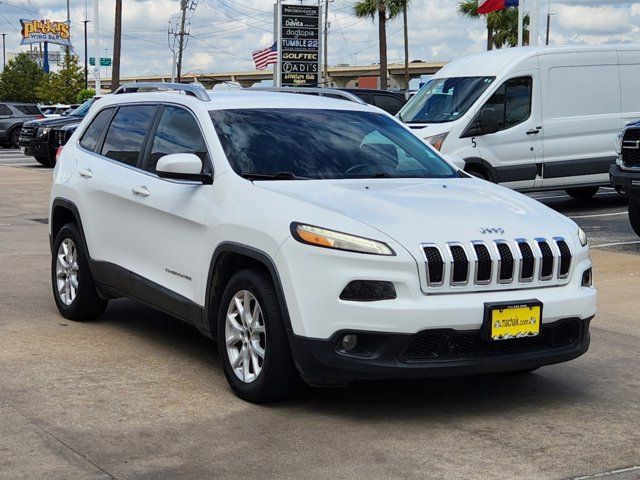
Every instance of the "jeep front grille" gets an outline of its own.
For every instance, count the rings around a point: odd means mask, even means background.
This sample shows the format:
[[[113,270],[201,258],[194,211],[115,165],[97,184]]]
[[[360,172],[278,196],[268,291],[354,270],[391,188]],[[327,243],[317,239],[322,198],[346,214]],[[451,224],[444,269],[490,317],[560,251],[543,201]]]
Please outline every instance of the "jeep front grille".
[[[510,286],[524,288],[529,284],[551,284],[569,277],[573,255],[568,244],[561,236],[552,239],[538,238],[532,240],[520,238],[514,240],[474,241],[469,243],[451,242],[444,245],[430,244],[423,244],[421,248],[424,255],[427,287],[431,291],[445,290],[449,287],[455,289],[469,285],[501,288]]]

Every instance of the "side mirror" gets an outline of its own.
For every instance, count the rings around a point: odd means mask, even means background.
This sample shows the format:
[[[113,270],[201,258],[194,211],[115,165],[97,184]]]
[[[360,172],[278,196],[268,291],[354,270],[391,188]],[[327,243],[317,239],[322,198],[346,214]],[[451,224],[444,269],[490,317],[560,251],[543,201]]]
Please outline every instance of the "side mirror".
[[[445,154],[441,156],[450,163],[452,164],[460,170],[464,170],[466,163],[463,159],[457,156],[448,154]]]
[[[160,158],[156,165],[156,172],[159,177],[169,179],[195,181],[205,184],[212,184],[213,180],[211,175],[202,173],[203,164],[201,159],[197,155],[190,153],[179,153],[166,155]]]
[[[498,132],[498,124],[497,117],[495,109],[489,108],[485,108],[480,111],[479,120],[479,125],[481,134],[492,134]]]

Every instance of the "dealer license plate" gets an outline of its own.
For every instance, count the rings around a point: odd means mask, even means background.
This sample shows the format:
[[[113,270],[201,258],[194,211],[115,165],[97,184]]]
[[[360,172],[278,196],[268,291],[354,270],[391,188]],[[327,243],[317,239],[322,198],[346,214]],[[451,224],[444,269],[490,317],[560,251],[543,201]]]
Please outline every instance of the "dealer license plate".
[[[490,314],[489,319],[489,328],[490,339],[498,341],[519,338],[533,337],[539,335],[541,322],[542,304],[538,303],[527,303],[521,304],[492,306],[489,310]]]

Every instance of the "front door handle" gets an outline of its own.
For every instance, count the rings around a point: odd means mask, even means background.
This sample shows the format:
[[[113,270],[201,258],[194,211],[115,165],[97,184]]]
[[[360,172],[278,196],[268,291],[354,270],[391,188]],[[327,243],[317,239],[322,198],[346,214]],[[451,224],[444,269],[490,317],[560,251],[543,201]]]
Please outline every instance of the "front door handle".
[[[93,171],[92,173],[91,169],[83,169],[78,172],[80,176],[81,177],[87,179],[92,178],[93,176]]]
[[[535,135],[539,133],[540,133],[540,129],[536,128],[537,129],[532,129],[526,132],[527,135]]]
[[[135,195],[142,197],[147,197],[150,195],[150,191],[144,186],[137,186],[132,188],[132,193]]]

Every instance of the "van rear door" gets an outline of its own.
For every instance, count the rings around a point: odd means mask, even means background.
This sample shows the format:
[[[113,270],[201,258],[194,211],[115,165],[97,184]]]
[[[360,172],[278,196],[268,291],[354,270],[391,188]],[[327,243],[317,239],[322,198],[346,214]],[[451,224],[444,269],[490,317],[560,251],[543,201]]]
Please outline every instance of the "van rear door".
[[[539,59],[543,91],[544,156],[543,187],[564,187],[574,185],[607,185],[609,168],[616,158],[614,140],[621,123],[620,106],[621,100],[618,56],[616,50],[598,51],[542,54]]]

